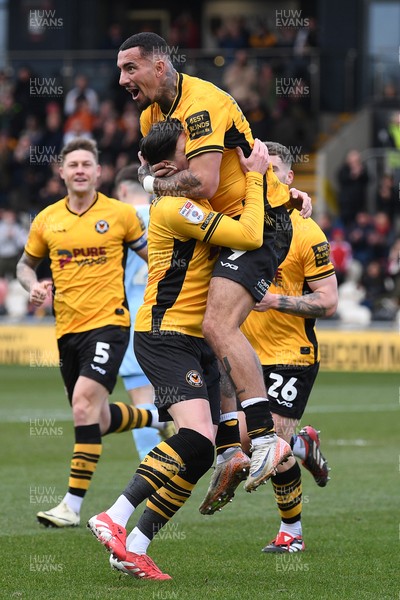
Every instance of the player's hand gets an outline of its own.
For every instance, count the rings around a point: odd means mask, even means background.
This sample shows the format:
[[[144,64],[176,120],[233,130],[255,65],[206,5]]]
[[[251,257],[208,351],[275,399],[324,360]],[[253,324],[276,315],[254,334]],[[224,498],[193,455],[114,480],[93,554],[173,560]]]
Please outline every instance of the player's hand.
[[[300,215],[304,218],[309,218],[312,213],[312,201],[309,195],[305,192],[298,190],[295,188],[290,188],[290,204],[295,208],[300,211]]]
[[[245,173],[252,171],[258,172],[264,175],[268,169],[269,161],[269,155],[267,147],[260,140],[256,138],[254,142],[253,150],[248,158],[245,158],[243,152],[240,147],[235,148],[238,155],[242,170]]]
[[[29,301],[36,306],[41,306],[45,301],[49,291],[52,287],[52,281],[47,280],[47,281],[36,282],[31,288],[29,297]]]
[[[149,165],[145,159],[143,157],[141,152],[139,150],[138,157],[141,165],[138,169],[138,180],[141,186],[145,177],[151,174]]]
[[[151,171],[152,171],[152,175],[156,177],[168,177],[175,174],[178,170],[178,169],[175,165],[171,164],[167,161],[163,161],[161,162],[156,164],[152,166]]]
[[[276,299],[276,295],[271,293],[267,291],[264,296],[262,300],[258,303],[256,303],[253,309],[255,311],[260,312],[264,312],[271,308],[273,308],[273,305]]]

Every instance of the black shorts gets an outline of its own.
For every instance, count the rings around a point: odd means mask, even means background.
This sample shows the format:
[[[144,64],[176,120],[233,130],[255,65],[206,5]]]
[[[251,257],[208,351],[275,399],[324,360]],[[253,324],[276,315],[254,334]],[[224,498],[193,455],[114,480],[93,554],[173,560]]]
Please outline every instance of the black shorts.
[[[60,357],[61,372],[67,392],[70,403],[72,402],[72,397],[75,385],[79,376],[84,376],[100,383],[111,393],[115,386],[120,365],[125,354],[129,341],[129,327],[110,325],[84,332],[67,334],[58,339],[58,345]]]
[[[262,367],[267,394],[269,401],[269,408],[271,412],[283,416],[289,417],[293,419],[300,420],[304,412],[319,369],[319,362],[306,367],[295,367],[291,365],[275,365]]]
[[[175,403],[192,399],[203,398],[209,401],[212,420],[213,424],[219,424],[220,408],[219,372],[217,360],[213,352],[204,339],[172,332],[161,331],[156,334],[148,332],[134,332],[134,352],[141,368],[155,389],[155,404],[158,409],[161,422],[172,420],[167,409]]]
[[[267,209],[265,216],[263,244],[260,248],[252,251],[241,251],[228,248],[222,248],[213,271],[212,277],[223,277],[237,282],[247,289],[258,303],[261,300],[270,286],[279,265],[285,258],[289,249],[292,237],[292,225],[289,213],[284,206]]]

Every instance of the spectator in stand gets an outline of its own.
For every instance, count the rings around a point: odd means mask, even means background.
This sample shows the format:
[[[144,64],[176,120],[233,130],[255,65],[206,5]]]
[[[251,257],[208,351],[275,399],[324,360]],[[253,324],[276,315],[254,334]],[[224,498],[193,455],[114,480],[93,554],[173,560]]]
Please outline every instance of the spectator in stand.
[[[139,141],[141,137],[139,123],[139,118],[136,109],[132,103],[129,103],[133,106],[126,105],[121,118],[121,125],[123,132],[121,138],[121,151],[127,154],[129,158],[128,162],[136,162],[139,150]]]
[[[400,111],[396,111],[391,114],[390,121],[388,125],[386,130],[381,130],[378,135],[381,142],[383,146],[393,148],[400,150]]]
[[[243,48],[248,48],[248,43],[249,35],[246,27],[243,18],[238,16],[228,18],[220,23],[220,26],[216,29],[217,42],[218,48],[229,50],[235,50]]]
[[[126,38],[125,34],[123,33],[121,25],[118,23],[112,23],[109,27],[107,31],[106,37],[102,45],[102,49],[107,50],[118,50],[120,46]]]
[[[96,139],[98,139],[99,133],[102,129],[104,123],[107,119],[112,118],[119,118],[119,114],[115,107],[113,100],[108,98],[101,101],[98,112],[95,116],[95,122],[94,135]]]
[[[53,176],[48,179],[45,184],[43,188],[39,192],[39,201],[37,207],[39,211],[59,200],[65,193],[65,192],[62,180],[58,177]]]
[[[376,199],[376,208],[378,211],[386,213],[392,222],[399,213],[400,209],[400,201],[398,193],[395,188],[394,179],[393,174],[387,173],[382,175],[381,179],[379,181]]]
[[[13,156],[12,149],[12,142],[6,131],[0,130],[0,208],[5,208],[9,206],[9,194],[11,187],[11,178],[12,156]]]
[[[58,155],[62,149],[63,136],[62,115],[59,106],[55,103],[49,103],[46,107],[45,127],[39,140],[38,145],[53,149],[51,153]]]
[[[368,243],[371,248],[373,259],[378,261],[382,264],[386,264],[390,248],[395,240],[395,234],[388,216],[383,212],[379,212],[371,217],[372,229],[368,236]]]
[[[34,207],[40,188],[44,185],[45,177],[45,173],[41,163],[42,155],[35,153],[35,147],[31,145],[30,136],[23,134],[18,140],[13,154],[11,167],[12,179],[11,188],[9,196],[9,204],[11,208],[17,212],[25,211],[30,212]]]
[[[373,256],[372,250],[369,244],[369,237],[373,230],[372,220],[370,215],[365,212],[358,212],[355,217],[355,223],[348,229],[347,238],[352,247],[353,253],[353,258],[358,261],[364,266],[365,266],[372,260]]]
[[[28,113],[25,119],[24,126],[21,135],[25,135],[29,137],[31,145],[34,146],[38,145],[39,141],[43,135],[43,131],[40,124],[38,117],[36,115]]]
[[[0,72],[0,108],[2,104],[4,96],[13,95],[13,92],[14,86],[11,78],[6,70],[1,69]]]
[[[293,52],[292,73],[294,77],[308,77],[309,73],[308,69],[310,64],[309,57],[310,52],[318,46],[317,31],[317,24],[314,18],[310,17],[308,20],[308,25],[297,30],[293,46]]]
[[[352,249],[350,243],[345,240],[345,231],[341,228],[335,228],[332,232],[331,237],[329,241],[330,245],[330,258],[335,268],[338,285],[341,285],[344,281],[347,275],[352,259]]]
[[[272,131],[273,133],[273,122],[266,108],[262,103],[259,94],[255,92],[249,94],[242,108],[249,123],[254,137],[260,139],[266,139],[269,137],[273,138]]]
[[[0,129],[3,131],[8,131],[12,138],[17,138],[21,130],[23,123],[22,107],[21,107],[15,103],[12,92],[7,92],[3,94],[0,105]]]
[[[376,108],[383,108],[394,109],[398,108],[399,104],[399,96],[395,84],[392,82],[387,82],[384,86],[382,91],[382,95],[373,103]]]
[[[369,179],[367,171],[362,162],[360,153],[356,150],[352,150],[347,153],[345,161],[338,171],[339,193],[338,199],[339,209],[339,215],[343,225],[347,227],[351,226],[354,222],[355,215],[365,209],[366,190]]]
[[[90,113],[95,114],[98,112],[99,105],[97,92],[94,90],[88,87],[89,83],[87,77],[82,74],[78,74],[75,79],[75,87],[73,88],[66,94],[64,107],[64,111],[67,116],[72,115],[76,110],[76,101],[80,98],[84,97],[87,101]]]
[[[98,186],[97,185],[97,190],[107,196],[112,197],[114,192],[115,168],[112,163],[101,163],[101,173]]]
[[[256,93],[257,87],[257,72],[255,67],[249,60],[247,51],[244,49],[238,49],[235,53],[233,62],[228,65],[225,70],[222,79],[222,87],[232,95],[244,112],[246,109],[247,100],[249,95]]]
[[[97,132],[97,141],[99,152],[100,150],[101,161],[115,164],[118,155],[121,151],[121,131],[117,119],[113,117],[109,117],[104,121],[102,130]]]
[[[18,114],[16,121],[17,129],[20,131],[23,127],[26,116],[28,113],[42,116],[44,107],[43,98],[38,95],[31,94],[31,89],[32,83],[34,84],[36,77],[30,66],[25,65],[20,67],[17,72],[17,78],[15,83],[13,95]]]
[[[267,22],[265,20],[260,23],[257,23],[255,31],[249,36],[249,47],[257,49],[274,47],[277,43],[278,39],[275,33],[271,31],[270,27],[269,27]]]
[[[89,104],[85,97],[81,96],[76,101],[76,110],[68,118],[65,123],[64,130],[65,134],[63,140],[64,145],[76,137],[82,137],[91,138],[93,137],[92,133],[95,123],[95,116],[90,110]]]
[[[259,94],[262,99],[263,104],[271,115],[271,117],[275,120],[279,119],[286,103],[283,98],[277,95],[277,76],[269,61],[261,63],[257,78],[258,82],[257,85]],[[273,137],[270,132],[269,137]]]
[[[372,313],[372,319],[379,320],[392,320],[395,316],[396,310],[390,300],[391,293],[394,288],[390,279],[386,277],[384,268],[379,261],[374,260],[369,262],[364,271],[361,278],[361,283],[365,290],[365,298],[362,303],[370,309]]]
[[[390,249],[389,253],[387,270],[388,274],[392,279],[393,283],[393,288],[392,297],[396,299],[398,308],[400,308],[400,239],[398,237]]]
[[[16,213],[11,210],[4,210],[1,216],[0,225],[0,278],[5,278],[9,280],[15,279],[16,275],[16,266],[27,239],[27,233],[18,222]]]
[[[334,227],[333,228],[332,217],[327,213],[323,213],[316,219],[318,224],[325,234],[329,241],[332,239],[332,234]]]
[[[185,11],[178,15],[178,17],[173,21],[168,39],[171,46],[177,46],[180,48],[194,49],[200,47],[200,32],[198,23],[189,12]]]

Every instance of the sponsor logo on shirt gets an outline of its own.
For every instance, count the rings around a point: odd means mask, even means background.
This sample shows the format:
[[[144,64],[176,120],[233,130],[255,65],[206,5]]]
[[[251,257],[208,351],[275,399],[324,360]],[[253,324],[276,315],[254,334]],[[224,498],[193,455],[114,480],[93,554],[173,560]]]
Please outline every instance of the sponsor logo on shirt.
[[[207,135],[211,134],[213,131],[211,123],[210,115],[208,111],[201,111],[189,116],[186,120],[187,128],[190,140],[194,140]]]
[[[325,241],[311,247],[314,253],[316,267],[320,267],[329,264],[330,256],[330,247],[328,242]]]

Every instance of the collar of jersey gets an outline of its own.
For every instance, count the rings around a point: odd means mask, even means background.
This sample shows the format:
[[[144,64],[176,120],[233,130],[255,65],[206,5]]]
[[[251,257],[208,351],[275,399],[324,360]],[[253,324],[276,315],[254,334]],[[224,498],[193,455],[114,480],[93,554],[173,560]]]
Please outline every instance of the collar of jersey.
[[[94,205],[97,201],[99,197],[99,195],[97,191],[94,200],[90,206],[82,213],[79,213],[79,214],[70,209],[68,202],[69,197],[67,196],[66,195],[65,201],[65,205],[68,211],[72,214],[76,216],[81,217],[89,211]]]

